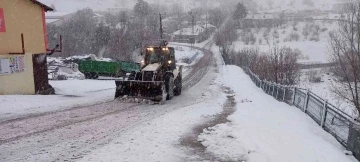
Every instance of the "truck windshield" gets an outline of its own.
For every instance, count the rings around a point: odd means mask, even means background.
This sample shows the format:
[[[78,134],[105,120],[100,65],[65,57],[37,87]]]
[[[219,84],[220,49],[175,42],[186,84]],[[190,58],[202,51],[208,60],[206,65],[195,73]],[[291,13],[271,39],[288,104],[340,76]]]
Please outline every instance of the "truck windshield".
[[[159,51],[155,50],[153,51],[152,51],[148,53],[148,58],[147,56],[149,64],[158,63],[162,60],[159,59],[161,59],[161,55],[160,55]]]

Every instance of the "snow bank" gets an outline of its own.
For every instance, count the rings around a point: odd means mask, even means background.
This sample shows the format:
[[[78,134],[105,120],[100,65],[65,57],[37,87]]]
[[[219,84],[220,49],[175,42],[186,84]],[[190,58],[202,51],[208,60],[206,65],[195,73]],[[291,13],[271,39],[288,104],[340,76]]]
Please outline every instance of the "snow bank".
[[[323,130],[309,117],[298,109],[277,101],[254,85],[250,78],[238,67],[234,66],[228,66],[223,69],[224,74],[223,78],[228,78],[223,80],[223,84],[232,88],[236,94],[237,110],[234,114],[228,117],[231,122],[225,124],[221,124],[209,129],[199,136],[199,140],[207,147],[207,151],[213,154],[217,157],[225,161],[233,161],[264,162],[262,161],[276,162],[299,161],[297,162],[311,161],[334,162],[355,162],[355,159],[342,153],[344,149],[332,136]]]

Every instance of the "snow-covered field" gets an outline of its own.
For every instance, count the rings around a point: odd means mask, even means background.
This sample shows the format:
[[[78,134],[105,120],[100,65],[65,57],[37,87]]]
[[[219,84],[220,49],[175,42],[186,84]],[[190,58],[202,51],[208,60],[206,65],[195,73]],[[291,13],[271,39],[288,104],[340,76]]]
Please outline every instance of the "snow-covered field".
[[[251,31],[245,31],[239,30],[240,37],[238,41],[234,42],[233,46],[235,50],[239,50],[245,47],[258,48],[260,52],[268,53],[270,49],[276,44],[280,47],[289,47],[300,50],[303,56],[299,60],[300,63],[325,63],[329,62],[328,47],[328,39],[329,31],[336,30],[337,26],[337,21],[322,21],[318,21],[308,22],[302,22],[296,23],[290,22],[278,28],[273,28],[269,29],[263,28],[255,29],[251,29]],[[256,41],[252,43],[251,40],[248,45],[242,40],[246,37],[250,37],[252,34]],[[303,32],[307,30],[309,35],[305,36]],[[294,39],[298,36],[297,40]]]
[[[299,84],[297,86],[301,88],[307,89],[311,91],[320,97],[332,104],[336,107],[343,111],[351,116],[356,117],[357,115],[358,114],[354,112],[354,107],[351,103],[347,102],[335,95],[332,91],[334,87],[337,83],[333,80],[336,79],[330,71],[329,69],[323,69],[317,68],[319,69],[303,70],[301,71],[300,80]],[[309,77],[310,77],[310,73],[312,73],[317,77],[321,78],[321,81],[316,83],[312,82],[310,82]]]

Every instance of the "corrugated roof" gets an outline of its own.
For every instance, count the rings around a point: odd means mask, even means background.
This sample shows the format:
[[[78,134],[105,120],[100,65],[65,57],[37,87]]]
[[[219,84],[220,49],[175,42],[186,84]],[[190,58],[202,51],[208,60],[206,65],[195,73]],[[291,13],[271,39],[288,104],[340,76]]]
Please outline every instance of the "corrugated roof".
[[[38,5],[39,5],[44,8],[45,11],[51,11],[55,10],[50,7],[36,0],[29,0],[32,2]]]

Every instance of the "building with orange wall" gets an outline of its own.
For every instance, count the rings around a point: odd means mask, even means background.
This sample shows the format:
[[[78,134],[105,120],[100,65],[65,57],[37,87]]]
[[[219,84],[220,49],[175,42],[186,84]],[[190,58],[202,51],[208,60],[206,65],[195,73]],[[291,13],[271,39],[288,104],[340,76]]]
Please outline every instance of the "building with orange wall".
[[[46,56],[48,46],[47,43],[45,16],[45,12],[54,10],[53,9],[35,0],[0,0],[0,95],[15,94],[40,94],[51,91],[52,87],[48,83]]]

